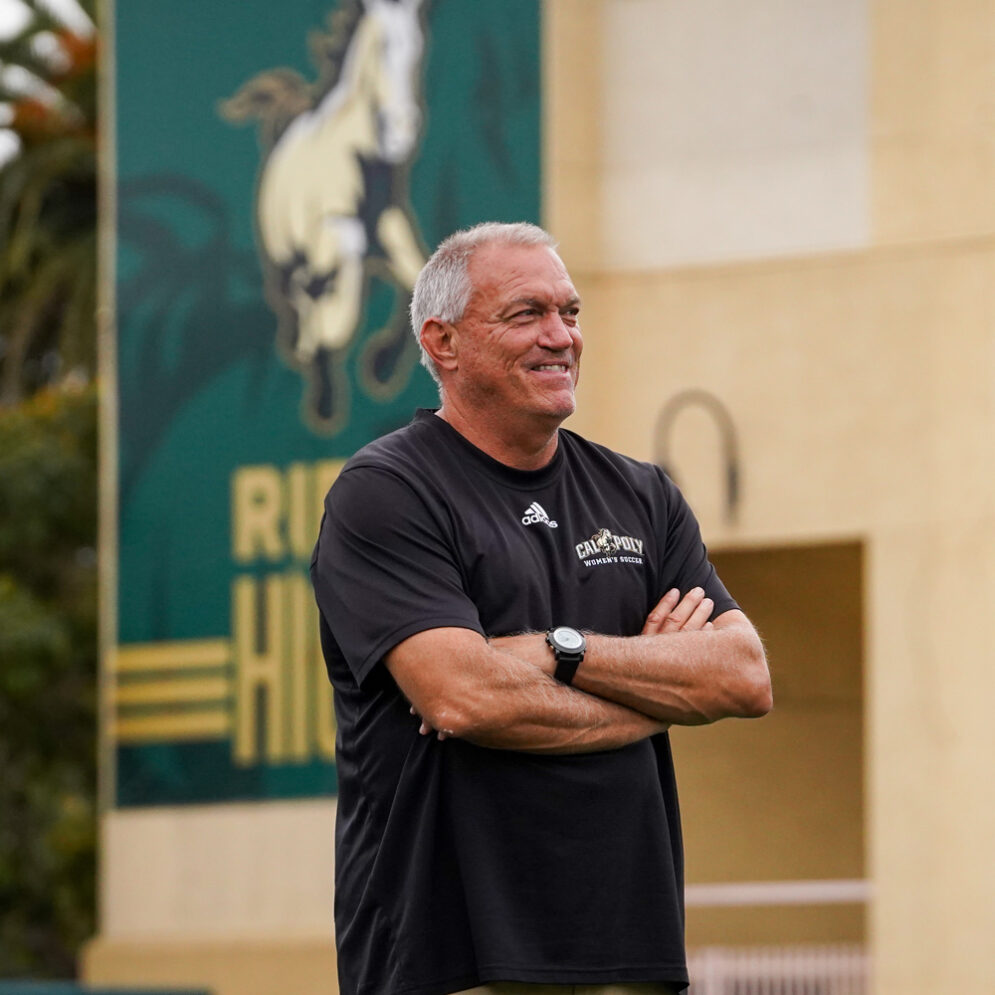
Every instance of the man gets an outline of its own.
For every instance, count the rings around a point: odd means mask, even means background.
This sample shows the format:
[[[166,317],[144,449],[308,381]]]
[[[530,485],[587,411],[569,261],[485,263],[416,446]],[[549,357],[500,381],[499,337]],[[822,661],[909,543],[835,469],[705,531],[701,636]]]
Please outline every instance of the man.
[[[683,858],[668,726],[764,714],[771,704],[768,671],[759,638],[709,565],[696,522],[677,490],[657,467],[625,458],[559,428],[572,412],[582,346],[579,298],[549,236],[536,226],[486,224],[449,237],[426,264],[415,287],[411,313],[425,364],[439,384],[441,407],[356,453],[330,491],[311,568],[339,724],[336,918],[341,990],[348,995],[438,995],[471,989],[524,992],[538,985],[598,986],[597,991],[677,992],[687,985],[683,937]]]

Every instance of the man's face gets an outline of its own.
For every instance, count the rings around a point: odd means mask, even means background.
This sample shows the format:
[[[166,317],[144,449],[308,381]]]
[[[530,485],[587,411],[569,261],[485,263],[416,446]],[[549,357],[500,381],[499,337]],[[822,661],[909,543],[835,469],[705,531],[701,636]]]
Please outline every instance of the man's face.
[[[458,365],[452,386],[474,405],[481,416],[537,415],[561,421],[575,410],[574,390],[579,376],[579,360],[583,345],[579,322],[579,297],[558,255],[545,246],[516,246],[497,243],[480,248],[470,258],[469,275],[474,289],[463,317],[457,324]]]

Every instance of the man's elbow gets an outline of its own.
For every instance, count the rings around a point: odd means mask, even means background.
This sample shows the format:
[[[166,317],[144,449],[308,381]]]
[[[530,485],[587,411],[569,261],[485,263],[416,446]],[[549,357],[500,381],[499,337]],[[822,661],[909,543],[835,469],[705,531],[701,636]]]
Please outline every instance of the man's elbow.
[[[759,718],[769,713],[773,706],[772,687],[765,654],[759,638],[755,636],[748,651],[741,675],[742,679],[739,696],[740,716],[746,718]]]
[[[742,698],[740,716],[746,718],[759,718],[765,716],[772,710],[773,704],[772,690],[770,681],[768,676],[765,680],[757,680],[747,689]]]

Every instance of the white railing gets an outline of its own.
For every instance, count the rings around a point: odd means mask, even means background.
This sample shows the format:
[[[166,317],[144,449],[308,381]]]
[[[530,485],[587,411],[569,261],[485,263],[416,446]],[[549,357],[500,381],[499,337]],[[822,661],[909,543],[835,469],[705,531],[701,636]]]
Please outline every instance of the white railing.
[[[747,948],[730,948],[710,947],[689,951],[689,967],[692,982],[687,995],[865,995],[868,991],[868,956],[864,948],[858,945],[834,945],[830,946],[798,946]]]
[[[800,880],[690,884],[685,887],[685,899],[687,907],[752,906],[859,904],[867,903],[872,896],[871,883],[862,879],[825,879],[821,880]]]
[[[708,947],[689,950],[690,987],[687,995],[865,995],[869,990],[869,957],[864,947],[856,944],[841,945],[809,945],[766,947]],[[810,881],[779,881],[689,885],[686,890],[686,902],[689,907],[849,904],[866,903],[871,897],[871,884],[864,880],[814,880]]]

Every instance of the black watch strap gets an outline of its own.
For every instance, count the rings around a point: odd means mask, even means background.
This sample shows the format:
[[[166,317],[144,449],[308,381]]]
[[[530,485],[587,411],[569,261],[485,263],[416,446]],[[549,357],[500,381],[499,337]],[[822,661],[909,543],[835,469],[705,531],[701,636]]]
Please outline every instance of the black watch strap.
[[[586,650],[586,640],[582,633],[572,627],[564,626],[558,626],[546,632],[546,642],[552,648],[556,662],[554,678],[561,683],[568,685],[572,683],[578,668],[584,657]]]
[[[566,685],[571,685],[582,658],[571,658],[559,656],[554,674],[554,678],[559,682]]]

